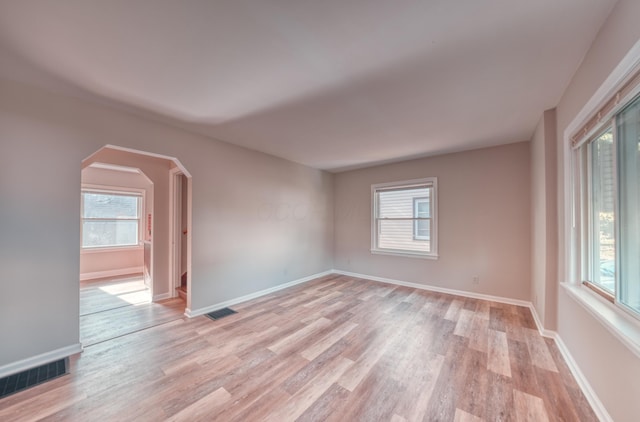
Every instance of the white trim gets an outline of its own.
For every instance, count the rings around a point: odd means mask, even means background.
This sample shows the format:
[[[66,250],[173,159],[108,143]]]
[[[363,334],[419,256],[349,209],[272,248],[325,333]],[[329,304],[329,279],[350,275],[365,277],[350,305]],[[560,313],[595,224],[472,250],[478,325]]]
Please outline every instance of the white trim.
[[[271,288],[196,310],[186,309],[185,316],[191,318],[256,298],[331,274],[343,275],[368,280],[431,291],[484,300],[526,307],[530,309],[539,332],[544,337],[552,338],[556,343],[558,348],[580,388],[596,414],[601,421],[608,422],[612,421],[611,417],[575,361],[559,335],[554,331],[544,329],[533,304],[527,301],[477,293],[444,288],[361,274],[334,269],[303,278]]]
[[[143,250],[143,245],[141,242],[140,244],[131,246],[109,247],[91,247],[81,248],[81,255],[88,254],[106,253],[127,252],[132,252],[139,251]]]
[[[554,339],[556,338],[557,334],[555,331],[545,329],[540,319],[536,309],[532,302],[531,304],[530,302],[529,307],[533,317],[537,328],[541,336]]]
[[[573,133],[583,125],[590,116],[609,100],[620,87],[632,74],[636,68],[640,67],[640,39],[629,51],[598,89],[577,115],[566,128],[563,135],[565,144],[570,144]]]
[[[137,219],[127,219],[127,221],[138,221],[138,245],[108,246],[104,247],[100,246],[94,247],[91,246],[87,247],[83,246],[82,234],[84,229],[83,224],[85,220],[91,220],[84,217],[84,199],[82,199],[81,204],[80,230],[81,236],[80,249],[82,254],[88,251],[98,249],[106,251],[130,248],[142,247],[142,242],[145,238],[145,227],[147,206],[146,189],[142,188],[122,187],[108,185],[81,183],[81,196],[86,192],[91,193],[97,193],[128,196],[133,196],[138,198],[138,211],[139,215]],[[143,172],[139,173],[147,180],[151,187],[152,192],[155,189],[152,181]]]
[[[81,192],[94,192],[98,193],[118,195],[125,196],[141,196],[143,197],[146,193],[146,189],[143,188],[125,187],[109,185],[83,183],[81,183]],[[154,185],[146,175],[145,174],[145,178],[149,181],[150,185]]]
[[[142,174],[142,172],[139,168],[112,164],[97,162],[92,162],[88,167],[97,169],[101,169],[115,171],[123,172],[127,173]]]
[[[83,346],[79,343],[71,345],[47,352],[27,358],[1,366],[0,367],[0,378],[1,378],[49,363],[58,360],[63,359],[83,351]]]
[[[636,318],[628,314],[583,286],[578,286],[567,283],[560,283],[572,299],[573,299],[604,326],[604,328],[608,331],[622,343],[633,353],[640,359],[640,324]]]
[[[530,309],[539,332],[542,336],[553,339],[557,346],[579,387],[599,420],[605,422],[614,422],[603,404],[580,369],[578,365],[560,336],[556,331],[545,329],[542,324],[535,308],[531,302]]]
[[[333,273],[353,277],[425,290],[438,292],[461,296],[520,306],[524,306],[530,309],[540,335],[553,339],[566,362],[577,383],[596,414],[601,421],[608,422],[612,420],[606,409],[582,372],[557,332],[545,329],[542,324],[535,308],[532,303],[527,301],[458,290],[437,287],[362,274],[349,272],[338,270],[333,270]]]
[[[126,152],[158,158],[173,161],[177,167],[181,169],[185,176],[190,177],[192,176],[181,163],[178,158],[161,154],[139,150],[131,148],[118,146],[110,144],[106,144],[105,146],[101,148],[93,154],[82,161],[85,161],[93,155],[105,148]]]
[[[152,302],[155,302],[172,298],[174,296],[171,291],[167,293],[160,294],[158,295],[154,295],[152,299]]]
[[[425,290],[472,298],[485,300],[514,305],[519,306],[530,307],[531,303],[524,300],[514,299],[472,292],[451,289],[416,283],[408,282],[392,279],[338,270],[333,270],[333,273],[342,275],[374,281]]]
[[[330,270],[315,274],[289,282],[243,296],[198,309],[192,310],[188,308],[185,311],[185,316],[191,318],[218,310],[230,306],[247,301],[275,292],[325,276],[329,275],[333,273],[338,273],[334,270]]]
[[[382,255],[398,256],[412,258],[416,258],[437,260],[440,256],[436,254],[429,254],[417,252],[382,249],[372,249],[369,251],[373,254]]]
[[[568,366],[576,381],[599,420],[605,422],[613,422],[612,418],[584,375],[565,344],[559,334],[555,333],[554,339],[559,350]]]
[[[564,260],[565,264],[564,281],[579,285],[577,262],[576,257],[580,256],[577,243],[577,230],[582,228],[576,227],[576,214],[580,208],[575,206],[576,195],[575,186],[577,181],[573,179],[577,176],[574,172],[574,150],[571,145],[571,136],[584,124],[587,119],[601,107],[640,66],[640,39],[635,44],[609,75],[585,105],[564,130],[562,143],[564,167],[563,181],[564,189],[564,227],[566,247],[562,248],[565,252]],[[603,116],[604,120],[611,116]]]
[[[93,272],[85,273],[80,274],[80,280],[82,281],[103,278],[122,276],[127,275],[138,274],[142,274],[144,270],[142,266],[138,266],[136,267],[125,268],[110,270]]]
[[[436,260],[439,258],[438,251],[438,196],[437,177],[427,177],[425,178],[393,182],[379,183],[371,185],[371,246],[370,250],[372,254],[378,254],[408,257],[416,257]],[[430,252],[425,252],[396,249],[383,249],[378,247],[378,227],[377,223],[378,209],[377,192],[381,190],[398,188],[399,189],[415,187],[420,187],[423,186],[429,186],[431,190],[430,200],[431,212],[430,247]]]
[[[182,228],[179,226],[182,221],[181,213],[182,209],[182,187],[181,183],[177,183],[178,179],[182,174],[181,170],[177,167],[169,171],[169,251],[169,287],[173,297],[179,296],[176,290],[181,284],[180,263],[181,265],[181,236],[177,234],[182,232]]]

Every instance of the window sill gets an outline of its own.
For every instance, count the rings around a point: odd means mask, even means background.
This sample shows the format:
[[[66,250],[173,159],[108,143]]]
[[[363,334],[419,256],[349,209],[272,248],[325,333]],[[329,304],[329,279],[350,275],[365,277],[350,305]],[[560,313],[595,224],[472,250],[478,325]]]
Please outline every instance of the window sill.
[[[606,329],[624,344],[638,357],[640,357],[640,321],[629,315],[615,305],[610,303],[586,287],[565,282],[560,284],[574,300],[604,325]]]
[[[426,259],[437,260],[439,256],[435,254],[413,253],[408,251],[395,251],[389,250],[371,249],[371,254],[387,255],[404,257]]]
[[[117,252],[134,251],[141,250],[144,246],[141,244],[133,246],[111,247],[105,247],[85,248],[81,248],[81,254],[86,254],[107,253]]]

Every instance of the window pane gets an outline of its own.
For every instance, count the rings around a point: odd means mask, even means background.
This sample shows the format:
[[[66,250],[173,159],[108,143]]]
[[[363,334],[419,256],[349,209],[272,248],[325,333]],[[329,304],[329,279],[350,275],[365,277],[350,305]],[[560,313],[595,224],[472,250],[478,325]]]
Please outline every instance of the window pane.
[[[592,205],[591,210],[592,256],[591,281],[608,291],[615,292],[615,245],[614,184],[613,133],[611,128],[591,143],[591,199]]]
[[[417,198],[415,204],[415,217],[422,218],[429,218],[430,216],[430,208],[429,199],[427,198]]]
[[[138,244],[138,221],[134,220],[114,221],[84,221],[82,234],[83,240],[83,247],[96,247],[119,246],[130,246]]]
[[[430,229],[430,220],[419,220],[415,222],[416,224],[416,234],[415,232],[416,237],[420,238],[421,239],[427,240],[429,239]]]
[[[138,201],[139,197],[135,196],[116,195],[84,192],[83,195],[83,206],[84,218],[108,218],[112,219],[123,218],[138,218]]]
[[[378,217],[383,218],[414,218],[414,199],[420,198],[429,197],[430,188],[424,187],[415,188],[381,191],[378,192]]]
[[[422,240],[414,239],[414,220],[378,220],[378,247],[382,249],[390,249],[421,252],[430,252],[430,242],[427,240]]]
[[[373,185],[374,193],[374,211],[372,233],[372,252],[380,251],[399,254],[408,253],[412,255],[431,255],[435,257],[437,250],[436,228],[437,224],[434,219],[436,211],[435,200],[435,189],[436,178],[425,178],[425,179],[409,181],[405,183],[399,182],[392,187],[390,185],[382,186]]]
[[[640,312],[640,207],[640,98],[618,115],[617,121],[618,147],[618,167],[620,234],[620,275],[620,288],[618,300],[633,309]]]

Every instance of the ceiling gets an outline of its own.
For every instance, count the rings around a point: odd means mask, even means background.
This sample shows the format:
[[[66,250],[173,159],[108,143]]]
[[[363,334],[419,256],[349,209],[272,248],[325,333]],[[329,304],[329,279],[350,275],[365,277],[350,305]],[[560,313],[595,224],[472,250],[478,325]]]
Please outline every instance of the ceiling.
[[[543,111],[555,106],[616,0],[226,0],[1,0],[0,9],[0,77],[46,86],[73,94],[88,96],[224,141],[269,153],[317,168],[335,171],[416,157],[529,140]]]

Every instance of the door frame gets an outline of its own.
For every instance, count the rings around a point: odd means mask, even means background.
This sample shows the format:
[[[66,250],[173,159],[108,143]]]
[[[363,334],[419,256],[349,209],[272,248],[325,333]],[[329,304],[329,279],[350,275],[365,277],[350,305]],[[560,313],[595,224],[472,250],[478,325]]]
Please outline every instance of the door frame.
[[[176,289],[181,286],[181,271],[182,249],[181,245],[182,239],[182,200],[183,196],[182,187],[182,181],[181,177],[185,175],[180,168],[175,168],[170,170],[169,190],[170,198],[169,214],[170,232],[170,250],[169,271],[170,279],[171,297],[178,297]]]

